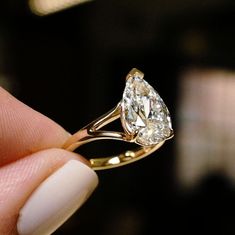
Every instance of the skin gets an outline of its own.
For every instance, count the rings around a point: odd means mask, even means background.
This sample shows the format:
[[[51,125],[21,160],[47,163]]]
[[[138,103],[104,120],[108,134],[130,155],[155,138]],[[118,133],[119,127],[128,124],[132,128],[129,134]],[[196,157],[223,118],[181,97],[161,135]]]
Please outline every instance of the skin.
[[[85,159],[74,153],[63,150],[62,147],[69,135],[62,127],[50,119],[27,106],[15,98],[6,91],[0,87],[0,234],[5,235],[17,235],[16,225],[19,212],[32,192],[51,174],[71,159],[75,159],[87,163]]]

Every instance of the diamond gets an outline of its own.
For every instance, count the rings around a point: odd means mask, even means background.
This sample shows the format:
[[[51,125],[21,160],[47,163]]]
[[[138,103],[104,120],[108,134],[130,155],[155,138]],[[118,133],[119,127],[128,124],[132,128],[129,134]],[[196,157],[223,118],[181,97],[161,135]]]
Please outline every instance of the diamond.
[[[122,111],[122,115],[121,115],[123,127],[126,132],[131,135],[136,135],[136,142],[141,145],[145,146],[149,146],[157,144],[165,140],[171,136],[173,132],[172,128],[170,115],[168,109],[159,95],[142,77],[140,73],[135,73],[135,75],[128,77],[124,91],[123,96],[121,103]]]

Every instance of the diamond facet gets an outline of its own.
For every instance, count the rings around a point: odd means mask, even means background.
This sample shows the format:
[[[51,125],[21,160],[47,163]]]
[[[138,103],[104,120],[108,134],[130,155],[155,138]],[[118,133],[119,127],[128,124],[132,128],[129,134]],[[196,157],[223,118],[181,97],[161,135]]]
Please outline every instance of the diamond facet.
[[[150,86],[137,72],[137,74],[128,78],[126,82],[126,86],[123,94],[123,98],[121,102],[122,110],[122,121],[123,127],[127,133],[132,135],[136,135],[136,142],[144,146],[149,146],[157,144],[163,141],[168,138],[172,135],[172,128],[170,115],[168,109],[159,95],[152,86]]]

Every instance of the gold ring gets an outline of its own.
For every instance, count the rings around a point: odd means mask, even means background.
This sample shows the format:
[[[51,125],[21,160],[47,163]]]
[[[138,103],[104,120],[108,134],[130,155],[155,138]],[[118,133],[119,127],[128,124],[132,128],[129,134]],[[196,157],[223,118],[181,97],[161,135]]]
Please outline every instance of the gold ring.
[[[64,149],[71,151],[73,151],[80,146],[92,141],[106,139],[119,140],[134,143],[141,146],[135,150],[129,150],[114,156],[99,158],[93,158],[89,160],[92,168],[95,170],[102,170],[121,166],[135,161],[147,156],[155,151],[163,145],[166,140],[173,137],[173,132],[170,115],[168,109],[159,95],[143,78],[144,74],[140,71],[134,68],[128,74],[126,78],[126,84],[122,99],[114,108],[99,118],[86,126],[70,137],[64,145]],[[123,132],[107,131],[99,129],[119,118],[120,118],[123,129]]]

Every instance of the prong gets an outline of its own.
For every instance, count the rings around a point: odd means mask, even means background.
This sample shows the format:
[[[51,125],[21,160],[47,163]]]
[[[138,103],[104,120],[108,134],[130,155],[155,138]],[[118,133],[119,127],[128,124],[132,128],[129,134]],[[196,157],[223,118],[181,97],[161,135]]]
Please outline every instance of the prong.
[[[141,78],[142,80],[144,77],[144,73],[139,70],[135,68],[133,68],[128,74],[126,77],[126,80],[130,79],[129,78],[137,76]]]
[[[170,136],[165,139],[168,140],[174,137],[174,132],[172,128],[171,131]]]

